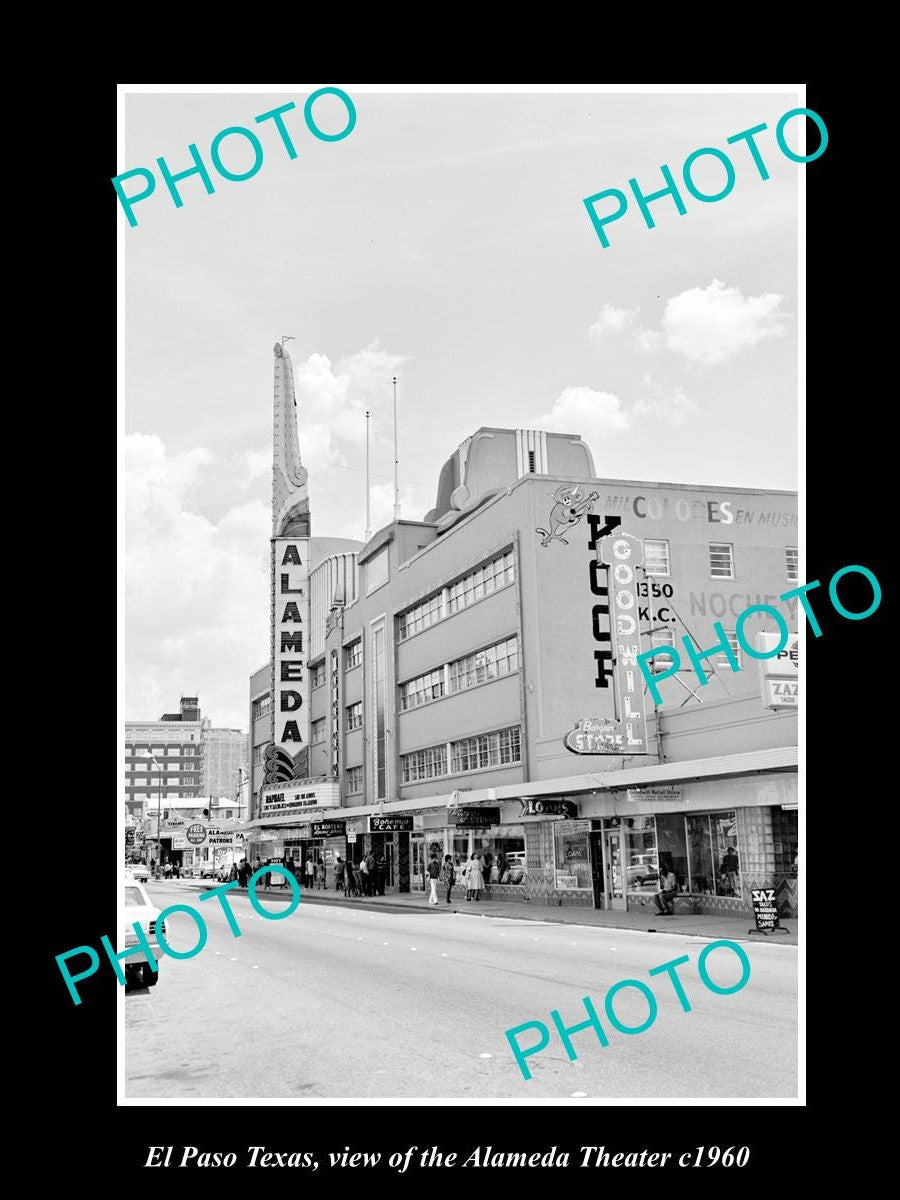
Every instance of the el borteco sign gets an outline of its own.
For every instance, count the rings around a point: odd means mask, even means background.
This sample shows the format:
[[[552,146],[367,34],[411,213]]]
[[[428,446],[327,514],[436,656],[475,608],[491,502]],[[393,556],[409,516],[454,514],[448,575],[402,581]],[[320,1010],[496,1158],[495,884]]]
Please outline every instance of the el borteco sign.
[[[448,824],[460,827],[483,828],[500,824],[500,812],[498,807],[447,807]]]
[[[272,538],[272,633],[271,644],[273,669],[272,742],[292,758],[309,742],[308,679],[306,669],[306,647],[304,630],[308,620],[308,538],[280,538]]]

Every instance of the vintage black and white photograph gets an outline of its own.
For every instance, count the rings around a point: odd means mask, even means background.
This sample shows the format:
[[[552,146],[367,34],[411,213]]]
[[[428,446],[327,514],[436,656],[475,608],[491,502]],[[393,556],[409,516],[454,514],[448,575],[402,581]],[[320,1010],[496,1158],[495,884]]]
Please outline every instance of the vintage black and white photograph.
[[[830,606],[826,586],[807,598],[803,547],[804,175],[828,148],[827,118],[807,108],[804,88],[767,85],[357,85],[327,82],[287,87],[121,85],[115,188],[119,267],[120,573],[121,919],[109,942],[59,960],[59,1005],[88,1005],[99,982],[120,999],[120,1103],[449,1104],[802,1104],[800,973],[804,823],[798,728],[808,604]]]

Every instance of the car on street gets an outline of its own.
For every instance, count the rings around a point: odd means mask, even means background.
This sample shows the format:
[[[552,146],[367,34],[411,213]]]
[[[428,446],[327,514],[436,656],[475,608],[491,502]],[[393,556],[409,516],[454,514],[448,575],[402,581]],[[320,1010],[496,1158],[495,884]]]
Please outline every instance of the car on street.
[[[126,874],[130,874],[132,877],[141,882],[147,882],[150,878],[150,869],[145,863],[130,863],[126,865]]]
[[[124,894],[124,916],[122,924],[122,935],[118,948],[120,952],[134,946],[134,952],[121,960],[126,977],[126,992],[130,989],[155,986],[160,975],[150,967],[133,926],[136,922],[143,930],[157,964],[164,952],[158,941],[158,933],[165,935],[165,922],[158,928],[159,910],[152,902],[143,885],[132,877],[126,879]]]
[[[199,869],[199,878],[203,879],[210,878],[219,879],[220,869],[213,863],[204,863]]]

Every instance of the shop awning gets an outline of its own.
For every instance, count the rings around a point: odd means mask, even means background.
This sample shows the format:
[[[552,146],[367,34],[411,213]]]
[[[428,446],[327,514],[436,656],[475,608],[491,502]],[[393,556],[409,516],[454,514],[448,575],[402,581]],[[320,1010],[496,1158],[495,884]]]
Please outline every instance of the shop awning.
[[[798,747],[784,746],[729,755],[715,756],[675,763],[651,764],[612,771],[600,771],[568,777],[482,789],[475,789],[353,807],[331,808],[322,812],[258,820],[246,823],[248,831],[261,832],[263,828],[277,832],[280,827],[302,825],[340,814],[342,819],[394,813],[424,813],[451,806],[489,804],[529,797],[554,796],[619,789],[644,785],[685,782],[742,775],[798,770]]]

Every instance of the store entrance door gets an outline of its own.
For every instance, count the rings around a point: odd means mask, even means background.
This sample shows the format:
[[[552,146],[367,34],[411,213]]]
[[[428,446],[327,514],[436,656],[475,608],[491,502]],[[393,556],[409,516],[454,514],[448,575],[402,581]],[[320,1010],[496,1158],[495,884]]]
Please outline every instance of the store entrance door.
[[[593,900],[595,908],[606,909],[606,886],[603,859],[603,834],[599,831],[592,831],[590,838],[591,867],[593,890]]]
[[[410,893],[410,833],[402,832],[397,835],[398,839],[397,855],[398,865],[398,892],[403,893]]]
[[[608,830],[603,835],[605,842],[605,865],[606,907],[612,910],[625,911],[626,905],[622,861],[622,834],[620,830]]]
[[[423,834],[410,834],[409,838],[410,844],[410,877],[411,891],[424,894],[425,888],[426,863],[425,858],[425,839]]]

